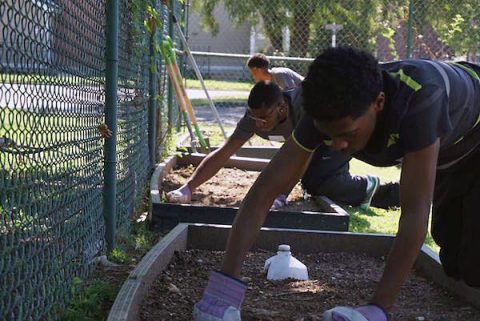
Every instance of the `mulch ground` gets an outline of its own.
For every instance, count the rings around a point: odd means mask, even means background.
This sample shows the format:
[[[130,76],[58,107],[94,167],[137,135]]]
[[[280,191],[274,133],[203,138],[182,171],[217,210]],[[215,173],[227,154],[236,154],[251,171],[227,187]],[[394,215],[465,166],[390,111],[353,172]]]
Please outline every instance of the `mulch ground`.
[[[333,253],[322,253],[305,255],[292,248],[292,254],[308,266],[310,280],[306,281],[287,280],[278,282],[268,281],[263,271],[264,261],[275,253],[260,251],[249,254],[243,268],[243,279],[249,286],[242,309],[242,321],[249,321],[282,321],[291,320],[295,321],[322,320],[322,312],[337,305],[355,306],[367,303],[373,294],[384,267],[384,258],[374,258],[361,254]],[[166,270],[164,270],[152,285],[140,308],[142,321],[179,320],[192,320],[193,305],[200,299],[207,282],[210,271],[219,269],[224,252],[190,250],[183,252],[177,252]],[[412,273],[404,285],[390,317],[390,321],[480,321],[480,310],[473,308],[461,299],[417,274]],[[193,196],[193,204],[206,206],[239,206],[241,202],[259,173],[237,169],[221,169],[217,175],[199,187]],[[194,167],[177,168],[163,181],[163,190],[167,192],[181,186],[193,172]],[[301,189],[298,184],[290,195],[289,200],[303,210],[306,209]]]
[[[300,321],[315,320],[322,321],[322,311],[338,305],[354,306],[366,303],[372,295],[383,270],[384,264],[383,258],[374,258],[359,254],[335,253],[320,253],[312,255],[303,255],[292,250],[292,254],[308,266],[310,280],[306,281],[289,280],[273,282],[267,280],[262,268],[266,259],[275,254],[268,252],[257,252],[249,254],[243,268],[243,279],[248,285],[246,298],[242,307],[242,321],[260,320],[283,321],[289,320]],[[191,250],[184,252],[177,252],[168,267],[153,284],[143,302],[140,310],[142,321],[181,320],[191,320],[193,306],[201,297],[211,270],[220,268],[223,252]],[[390,318],[391,321],[480,321],[480,311],[470,306],[447,291],[435,285],[413,272],[403,287]]]
[[[256,171],[248,171],[236,168],[222,168],[215,176],[197,188],[192,197],[192,205],[228,207],[238,207],[253,184],[260,173]],[[297,184],[288,197],[289,204],[281,208],[281,210],[290,211],[315,211],[330,212],[333,210],[320,206],[313,201],[304,199],[303,192],[300,184]],[[162,191],[168,192],[178,188],[183,185],[196,169],[192,166],[177,168],[167,175],[162,184]]]

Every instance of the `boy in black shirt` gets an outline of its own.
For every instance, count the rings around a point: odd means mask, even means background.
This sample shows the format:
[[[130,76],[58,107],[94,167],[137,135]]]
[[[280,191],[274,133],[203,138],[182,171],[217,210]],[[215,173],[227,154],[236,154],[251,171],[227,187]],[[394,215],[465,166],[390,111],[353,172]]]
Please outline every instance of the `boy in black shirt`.
[[[324,313],[325,320],[344,321],[362,320],[373,321],[387,321],[386,311],[391,308],[417,257],[426,236],[431,203],[433,199],[432,235],[440,247],[440,257],[444,270],[449,276],[463,280],[470,286],[480,287],[480,234],[478,230],[480,219],[476,203],[480,194],[480,66],[464,63],[448,63],[423,60],[407,60],[379,65],[372,55],[353,48],[329,48],[313,62],[303,83],[304,106],[307,114],[300,122],[290,138],[252,186],[239,211],[227,244],[227,249],[221,272],[222,292],[210,291],[219,283],[217,272],[213,273],[203,298],[195,307],[196,321],[206,320],[205,316],[220,316],[218,320],[240,307],[245,289],[238,281],[241,265],[265,218],[268,208],[280,187],[297,178],[313,151],[326,143],[334,149],[378,166],[385,166],[402,163],[400,189],[401,215],[397,234],[375,293],[369,304],[358,308],[338,307]],[[222,315],[218,302],[226,302],[228,307]]]

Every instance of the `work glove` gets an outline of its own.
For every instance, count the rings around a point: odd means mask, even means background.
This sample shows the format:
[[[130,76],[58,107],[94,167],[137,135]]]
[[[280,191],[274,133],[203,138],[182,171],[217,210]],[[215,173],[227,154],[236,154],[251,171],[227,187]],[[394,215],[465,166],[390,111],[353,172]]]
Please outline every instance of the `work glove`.
[[[346,307],[341,306],[325,311],[323,317],[325,321],[387,321],[387,317],[385,312],[381,307],[371,304],[373,305],[367,305],[356,308]]]
[[[230,277],[220,272],[212,271],[209,281],[202,298],[194,307],[193,316],[193,321],[240,321],[240,307],[243,301],[247,287],[247,285],[241,281]]]
[[[277,210],[286,205],[288,205],[287,196],[284,194],[280,194],[274,201],[271,207],[272,210]]]
[[[167,194],[167,198],[168,202],[175,203],[191,203],[192,193],[190,189],[187,184],[185,184],[179,188],[168,193]]]

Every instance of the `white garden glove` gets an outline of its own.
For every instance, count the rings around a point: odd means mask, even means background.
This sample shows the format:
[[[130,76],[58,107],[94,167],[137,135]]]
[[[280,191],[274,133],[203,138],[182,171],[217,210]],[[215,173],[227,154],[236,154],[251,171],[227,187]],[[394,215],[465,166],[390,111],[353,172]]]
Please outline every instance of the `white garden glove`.
[[[347,307],[342,306],[336,307],[325,312],[323,316],[324,321],[387,321],[388,319],[384,310],[380,307],[371,303],[370,305],[366,305],[355,308]]]
[[[168,202],[175,203],[182,203],[180,204],[187,203],[191,203],[192,193],[190,189],[187,184],[185,184],[179,188],[168,193],[167,194],[167,198]]]
[[[243,301],[247,287],[247,285],[241,281],[230,277],[224,273],[213,271],[210,276],[208,284],[200,301],[196,303],[194,307],[193,318],[194,321],[241,321],[240,311],[240,307]]]
[[[288,205],[288,203],[287,196],[284,194],[280,194],[274,201],[271,207],[271,210],[277,210],[284,206]]]

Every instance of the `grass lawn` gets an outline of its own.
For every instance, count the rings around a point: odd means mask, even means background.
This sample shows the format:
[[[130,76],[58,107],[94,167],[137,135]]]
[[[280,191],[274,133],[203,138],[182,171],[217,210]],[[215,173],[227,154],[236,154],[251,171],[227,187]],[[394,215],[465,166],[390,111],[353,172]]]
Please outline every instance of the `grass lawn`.
[[[246,91],[250,91],[254,84],[253,82],[238,82],[228,81],[210,80],[206,79],[208,80],[204,80],[206,88],[209,90],[233,90]],[[186,79],[186,89],[202,89],[200,81],[195,79]]]
[[[353,232],[378,233],[395,234],[398,228],[398,222],[400,215],[400,209],[394,209],[386,210],[375,208],[371,208],[365,212],[353,207],[344,207],[351,215],[349,231]],[[389,167],[385,168],[375,167],[355,159],[350,162],[352,173],[360,175],[370,174],[374,174],[380,177],[381,181],[385,182],[392,181],[398,181],[400,177],[400,169],[397,167]],[[433,240],[430,233],[430,227],[427,235],[425,243],[426,244],[438,253],[439,249]]]
[[[226,106],[239,105],[246,106],[247,102],[246,103],[246,98],[237,97],[233,96],[227,96],[223,97],[220,97],[213,99],[214,103],[216,107],[222,106]],[[209,106],[209,102],[207,98],[203,98],[199,99],[191,99],[192,106],[194,107],[198,107]]]

